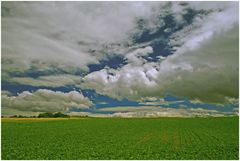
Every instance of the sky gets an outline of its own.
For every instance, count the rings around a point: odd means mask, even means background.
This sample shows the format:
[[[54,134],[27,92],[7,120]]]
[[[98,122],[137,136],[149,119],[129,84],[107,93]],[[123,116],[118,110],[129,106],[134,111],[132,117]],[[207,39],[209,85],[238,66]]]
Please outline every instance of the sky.
[[[112,2],[2,2],[1,9],[1,32],[2,38],[1,61],[1,104],[2,115],[12,115],[17,114],[32,115],[44,112],[61,112],[73,115],[85,114],[95,116],[186,116],[229,115],[238,113],[239,97],[239,14],[238,2],[156,2]]]

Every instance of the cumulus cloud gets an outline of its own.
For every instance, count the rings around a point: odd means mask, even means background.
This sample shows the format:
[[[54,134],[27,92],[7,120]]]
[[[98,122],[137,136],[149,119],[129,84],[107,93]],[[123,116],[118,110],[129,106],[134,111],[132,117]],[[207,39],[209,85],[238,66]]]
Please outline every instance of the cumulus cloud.
[[[1,90],[1,95],[4,95],[11,96],[11,92],[5,90]]]
[[[28,77],[13,77],[8,81],[12,83],[17,83],[27,85],[46,87],[59,87],[69,85],[73,85],[80,84],[82,79],[81,76],[77,76],[68,74],[62,74],[58,75],[54,75],[44,76],[40,76],[36,78]]]
[[[21,111],[40,112],[66,112],[72,108],[81,109],[89,109],[92,104],[92,103],[89,99],[85,97],[80,93],[76,91],[72,91],[68,93],[60,92],[59,91],[55,92],[50,90],[42,89],[40,89],[32,93],[28,91],[25,91],[21,93],[16,96],[12,96],[2,95],[2,107],[5,109],[12,109]]]
[[[44,66],[56,66],[65,69],[71,67],[75,67],[87,70],[87,65],[93,63],[98,63],[107,53],[107,49],[113,45],[127,40],[128,34],[134,27],[135,19],[136,17],[145,15],[150,11],[152,4],[143,5],[142,2],[131,3],[121,2],[48,2],[3,2],[2,7],[3,12],[2,19],[2,54],[4,66],[3,65],[4,70],[14,70],[19,71],[29,69],[32,64],[40,68],[44,68]]]
[[[157,111],[161,109],[161,107],[155,106],[135,106],[137,107],[129,106],[116,106],[118,107],[113,107],[103,108],[99,109],[99,111],[110,112],[128,112],[143,111]]]
[[[238,9],[234,3],[229,3],[225,2],[221,3],[193,3],[188,3],[187,7],[179,7],[178,3],[173,3],[171,10],[166,5],[167,11],[172,10],[174,14],[179,14],[183,17],[186,10],[190,8],[199,10],[205,14],[194,17],[192,24],[174,33],[170,38],[170,43],[177,42],[176,52],[172,55],[165,58],[155,63],[149,63],[142,59],[141,55],[134,51],[125,55],[129,63],[120,69],[114,70],[105,69],[95,72],[89,74],[83,78],[85,81],[82,87],[95,89],[100,93],[105,94],[120,99],[126,97],[135,100],[140,100],[146,97],[163,97],[167,93],[195,100],[211,103],[224,103],[230,100],[226,98],[238,99],[238,41]],[[143,27],[150,28],[147,25],[152,24],[151,31],[155,30],[157,27],[155,23],[147,22]],[[145,48],[140,48],[135,51],[143,50]],[[229,25],[224,25],[226,21]],[[154,14],[150,15],[153,19]],[[207,12],[203,11],[207,8]],[[211,7],[205,4],[209,4]]]
[[[144,64],[142,63],[147,61],[143,59],[142,56],[147,56],[149,54],[153,52],[153,50],[151,46],[148,46],[144,48],[139,48],[135,50],[134,51],[127,54],[126,54],[125,58],[126,58],[128,63],[130,63],[134,65],[139,65]]]
[[[198,99],[205,102],[209,102],[222,103],[227,101],[225,97],[238,98],[238,28],[237,26],[226,32],[216,34],[207,40],[198,48],[194,50],[190,50],[183,53],[170,56],[160,63],[149,63],[139,66],[134,66],[130,64],[126,65],[121,69],[108,71],[107,69],[91,73],[84,78],[85,82],[82,87],[96,89],[100,93],[106,94],[118,98],[122,98],[126,97],[139,100],[143,97],[150,97],[155,96],[162,97],[167,93],[192,99]]]
[[[51,68],[54,66],[71,72],[72,68],[79,68],[84,70],[88,69],[87,65],[93,63],[97,63],[107,55],[112,53],[126,55],[130,59],[129,50],[135,49],[142,46],[146,47],[148,44],[133,44],[130,39],[132,33],[136,32],[144,32],[144,28],[149,29],[153,33],[161,27],[166,25],[162,18],[171,11],[177,21],[179,14],[181,18],[185,10],[178,2],[173,3],[159,2],[66,2],[4,2],[2,5],[3,14],[2,15],[2,54],[3,72],[22,71],[28,70],[33,65],[38,68],[45,69]],[[197,22],[203,25],[199,27],[193,26],[189,35],[183,37],[185,30],[181,30],[180,33],[174,34],[172,39],[178,42],[184,41],[186,47],[193,39],[192,34],[198,40],[197,35],[205,35],[205,29],[212,33],[212,28],[228,28],[224,26],[231,26],[234,21],[238,20],[235,13],[238,7],[232,7],[236,4],[223,2],[213,3],[189,3],[188,7],[199,9],[225,9],[224,12],[213,14],[204,21],[208,23]],[[147,20],[143,28],[139,31],[136,27],[137,20],[142,18]],[[195,27],[198,29],[195,34],[192,30]],[[222,25],[226,20],[229,25]],[[224,17],[224,22],[219,18]],[[209,8],[208,5],[213,6]]]
[[[123,66],[120,70],[105,69],[95,72],[93,72],[89,74],[83,78],[83,82],[80,86],[83,88],[92,88],[97,90],[97,92],[103,94],[108,95],[115,98],[120,99],[125,97],[131,99],[138,99],[140,95],[141,96],[144,96],[144,93],[152,88],[157,85],[155,81],[150,79],[146,74],[144,70],[147,68],[145,64],[143,67],[139,66],[134,66],[130,64]]]
[[[189,7],[192,9],[201,11],[206,10],[206,11],[205,15],[200,15],[200,14],[193,19],[193,21],[192,25],[190,25],[174,33],[171,37],[171,43],[176,43],[181,46],[180,47],[176,47],[176,53],[182,53],[188,50],[191,50],[201,46],[202,42],[204,42],[215,34],[218,33],[225,32],[230,29],[235,25],[238,23],[238,7],[236,7],[236,2],[189,2],[185,9],[181,8],[178,12],[180,15],[184,14],[184,10],[188,9]]]
[[[49,86],[54,87],[73,84],[82,88],[91,88],[102,94],[119,99],[126,97],[133,100],[143,100],[147,98],[162,98],[167,93],[205,102],[224,103],[238,98],[238,26],[238,11],[237,2],[187,2],[187,5],[181,5],[182,2],[72,2],[3,2],[2,7],[2,79],[21,84],[29,84],[35,86]],[[116,69],[107,68],[90,73],[83,78],[69,75],[78,69],[83,70],[88,70],[88,64],[97,63],[108,55],[113,53],[122,55],[128,64]],[[37,78],[12,76],[12,72],[25,72],[33,67],[42,70],[48,70],[54,68],[63,70],[65,75],[56,76],[56,73],[50,73],[46,76],[41,76]],[[174,49],[172,55],[163,56],[155,50],[157,46],[153,46],[154,42],[164,41],[164,45],[169,46]],[[149,62],[144,57],[154,53],[160,60],[156,62]],[[133,37],[143,38],[137,41]],[[185,17],[193,13],[190,18]],[[168,25],[175,22],[176,25]],[[166,46],[158,46],[163,49]],[[175,30],[178,25],[179,29]]]
[[[231,115],[232,116],[237,115],[233,112],[221,112],[214,110],[205,109],[201,108],[197,108],[193,109],[194,108],[186,109],[182,109],[164,108],[156,106],[140,106],[138,107],[119,107],[107,108],[101,109],[101,111],[108,112],[115,112],[112,114],[108,114],[108,116],[117,117],[207,117],[212,116],[216,117],[223,116]]]
[[[11,116],[15,115],[30,116],[38,116],[40,112],[25,111],[17,110],[19,109],[6,108],[2,108],[1,111],[1,115],[4,116]]]

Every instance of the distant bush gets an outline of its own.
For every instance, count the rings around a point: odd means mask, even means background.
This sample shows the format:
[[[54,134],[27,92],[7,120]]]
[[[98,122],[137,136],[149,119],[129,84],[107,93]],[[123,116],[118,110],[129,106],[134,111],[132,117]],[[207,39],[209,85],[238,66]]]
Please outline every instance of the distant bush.
[[[69,117],[69,116],[60,112],[56,112],[58,113],[53,114],[53,117],[57,118],[58,117],[63,117],[64,118]]]
[[[16,115],[12,115],[14,116],[10,116],[10,118],[17,118],[19,116]]]
[[[52,113],[46,112],[47,113],[42,113],[38,115],[38,118],[53,118],[54,115]]]
[[[27,118],[27,116],[17,115],[12,115],[14,116],[10,116],[10,118]]]
[[[18,118],[27,118],[27,116],[18,115]]]
[[[47,112],[43,113],[41,113],[37,116],[29,116],[17,115],[13,115],[9,117],[11,118],[68,118],[71,116],[62,113],[60,112],[53,113]]]
[[[46,113],[42,113],[38,115],[38,118],[66,118],[71,117],[67,115],[60,112],[55,113],[51,113],[47,112]]]

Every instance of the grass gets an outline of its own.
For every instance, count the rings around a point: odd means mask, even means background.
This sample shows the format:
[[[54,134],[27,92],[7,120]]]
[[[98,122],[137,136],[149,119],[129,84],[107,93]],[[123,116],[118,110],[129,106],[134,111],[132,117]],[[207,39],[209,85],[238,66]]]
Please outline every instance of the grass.
[[[228,117],[224,118],[155,118],[151,119],[137,118],[130,119],[110,118],[91,118],[77,119],[47,120],[42,121],[37,119],[28,120],[14,119],[16,120],[2,119],[2,159],[5,160],[29,160],[27,159],[36,160],[55,159],[62,160],[66,159],[70,160],[89,159],[100,159],[104,160],[111,159],[140,159],[144,160],[155,159],[216,159],[237,160],[239,157],[239,132],[238,117]]]

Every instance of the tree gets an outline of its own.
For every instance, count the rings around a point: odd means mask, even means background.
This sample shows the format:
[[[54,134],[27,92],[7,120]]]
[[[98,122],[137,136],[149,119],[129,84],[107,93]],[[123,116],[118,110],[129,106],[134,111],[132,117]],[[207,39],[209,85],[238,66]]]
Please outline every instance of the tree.
[[[56,117],[61,117],[66,118],[64,117],[69,117],[69,116],[60,112],[56,112],[58,113],[55,113],[53,117],[58,118]]]
[[[51,113],[49,112],[45,112],[47,113],[42,113],[38,115],[38,118],[52,118],[54,115]]]
[[[19,116],[16,115],[12,115],[14,116],[10,116],[10,118],[17,118]]]
[[[71,117],[67,115],[60,112],[55,113],[45,112],[47,113],[42,113],[38,115],[38,118],[62,118]]]

